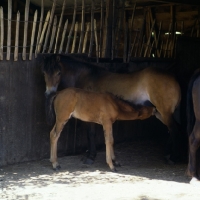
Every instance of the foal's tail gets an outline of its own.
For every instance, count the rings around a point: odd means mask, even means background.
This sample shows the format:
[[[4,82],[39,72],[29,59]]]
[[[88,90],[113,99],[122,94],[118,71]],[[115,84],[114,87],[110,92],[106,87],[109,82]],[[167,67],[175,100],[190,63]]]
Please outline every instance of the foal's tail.
[[[200,69],[198,69],[198,71],[197,69],[191,78],[188,86],[187,95],[187,129],[188,135],[190,135],[193,129],[195,122],[195,117],[193,104],[192,93],[193,86],[194,82],[200,75]]]
[[[55,114],[54,105],[53,103],[56,96],[56,93],[52,93],[47,96],[46,97],[45,106],[46,116],[46,120],[48,125],[53,125],[55,122]]]

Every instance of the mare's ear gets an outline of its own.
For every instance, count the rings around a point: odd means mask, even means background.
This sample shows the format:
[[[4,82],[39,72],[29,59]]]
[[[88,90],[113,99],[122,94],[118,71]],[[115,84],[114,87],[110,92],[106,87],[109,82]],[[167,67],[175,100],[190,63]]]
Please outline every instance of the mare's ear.
[[[56,61],[59,62],[60,62],[60,56],[58,54],[56,57]]]

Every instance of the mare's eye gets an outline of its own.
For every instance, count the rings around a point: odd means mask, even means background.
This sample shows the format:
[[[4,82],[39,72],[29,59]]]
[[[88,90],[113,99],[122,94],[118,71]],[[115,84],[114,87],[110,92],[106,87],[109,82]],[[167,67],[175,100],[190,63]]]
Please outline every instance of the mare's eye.
[[[59,77],[61,74],[60,70],[57,74]]]

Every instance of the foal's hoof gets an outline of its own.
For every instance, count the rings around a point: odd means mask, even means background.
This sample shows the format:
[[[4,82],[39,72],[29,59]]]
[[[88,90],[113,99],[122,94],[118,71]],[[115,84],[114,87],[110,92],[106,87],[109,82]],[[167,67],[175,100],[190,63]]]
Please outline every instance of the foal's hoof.
[[[115,161],[113,161],[113,165],[116,167],[121,167],[121,164],[119,162]]]
[[[111,169],[111,171],[116,173],[117,172],[116,168],[112,168],[114,169]]]
[[[92,165],[94,162],[94,160],[89,158],[86,158],[83,162],[83,164],[90,165]]]
[[[61,169],[61,166],[59,165],[54,168],[52,169],[55,171],[57,171]]]

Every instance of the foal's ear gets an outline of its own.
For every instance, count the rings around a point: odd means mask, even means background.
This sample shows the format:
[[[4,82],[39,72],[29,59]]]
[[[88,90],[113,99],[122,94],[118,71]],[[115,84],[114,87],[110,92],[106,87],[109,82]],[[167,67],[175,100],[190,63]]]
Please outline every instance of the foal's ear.
[[[58,54],[56,57],[56,61],[59,62],[60,62],[60,56]]]

